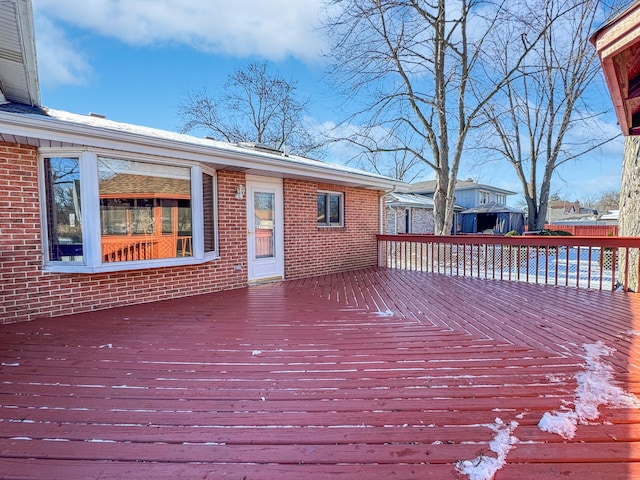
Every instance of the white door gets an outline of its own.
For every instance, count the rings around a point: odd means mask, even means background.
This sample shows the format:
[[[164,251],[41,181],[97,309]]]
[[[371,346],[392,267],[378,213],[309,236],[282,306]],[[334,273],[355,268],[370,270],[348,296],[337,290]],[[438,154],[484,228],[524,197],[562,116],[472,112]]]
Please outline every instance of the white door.
[[[280,279],[284,278],[284,252],[283,191],[282,180],[267,177],[247,176],[247,230],[248,264],[248,281],[259,281]]]

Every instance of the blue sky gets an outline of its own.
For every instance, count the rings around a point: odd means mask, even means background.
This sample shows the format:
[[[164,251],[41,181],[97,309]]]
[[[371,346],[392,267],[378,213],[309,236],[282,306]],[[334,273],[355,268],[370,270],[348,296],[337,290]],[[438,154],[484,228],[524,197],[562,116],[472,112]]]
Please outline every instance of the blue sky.
[[[81,114],[100,113],[113,120],[176,131],[180,124],[178,105],[188,91],[206,88],[212,93],[234,70],[251,62],[269,61],[272,70],[286,78],[296,81],[300,97],[310,97],[310,116],[319,129],[327,128],[342,120],[341,100],[333,94],[325,76],[326,62],[321,53],[327,49],[327,41],[319,27],[323,13],[322,0],[236,0],[232,2],[215,0],[33,0],[42,100],[45,106]],[[581,160],[563,166],[554,180],[552,190],[568,200],[578,199],[619,188],[623,141],[619,139]],[[475,165],[471,162],[463,162],[459,178],[471,177],[478,181],[517,191],[521,188],[510,168],[504,164]],[[603,87],[603,104],[611,110],[604,127],[616,130],[612,106]],[[330,151],[326,160],[339,162],[346,156],[343,150]],[[426,168],[420,180],[433,179],[432,172]],[[515,196],[509,203],[518,202]]]

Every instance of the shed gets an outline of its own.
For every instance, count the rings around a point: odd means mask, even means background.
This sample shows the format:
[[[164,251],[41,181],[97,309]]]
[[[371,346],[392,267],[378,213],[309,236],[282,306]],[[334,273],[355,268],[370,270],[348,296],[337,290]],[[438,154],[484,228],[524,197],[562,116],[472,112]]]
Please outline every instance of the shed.
[[[505,234],[510,231],[514,230],[522,235],[524,228],[524,214],[521,210],[494,202],[490,202],[461,212],[462,224],[461,233],[480,233]]]

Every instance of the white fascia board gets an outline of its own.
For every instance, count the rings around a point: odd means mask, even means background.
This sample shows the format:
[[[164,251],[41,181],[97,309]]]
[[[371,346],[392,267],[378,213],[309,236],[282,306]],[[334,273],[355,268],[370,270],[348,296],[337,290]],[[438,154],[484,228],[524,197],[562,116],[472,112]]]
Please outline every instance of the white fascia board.
[[[291,157],[279,156],[236,148],[231,145],[227,148],[220,147],[220,142],[212,141],[210,145],[198,144],[147,136],[125,131],[116,131],[89,125],[76,124],[45,116],[0,112],[0,132],[12,135],[111,150],[202,162],[220,168],[230,167],[259,173],[309,179],[326,183],[334,183],[358,186],[371,189],[389,190],[394,187],[399,190],[409,186],[401,181],[364,172],[347,171],[338,166],[328,164],[316,165],[306,164]]]
[[[34,23],[33,18],[31,0],[18,0],[16,5],[17,23],[18,32],[22,49],[26,86],[31,104],[33,106],[40,106],[41,102],[41,97],[38,72]]]

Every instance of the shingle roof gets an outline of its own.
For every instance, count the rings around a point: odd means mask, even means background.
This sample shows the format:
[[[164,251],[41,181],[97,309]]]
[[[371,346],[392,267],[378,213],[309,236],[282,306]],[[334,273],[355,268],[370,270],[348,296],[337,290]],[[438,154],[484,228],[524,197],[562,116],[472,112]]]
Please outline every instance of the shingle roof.
[[[465,180],[456,180],[456,190],[473,189],[475,188],[480,189],[484,189],[508,195],[514,195],[516,192],[485,184],[477,183],[472,180],[469,179]],[[411,185],[408,192],[419,193],[431,193],[435,192],[436,184],[436,180],[429,180],[431,181],[418,182]]]
[[[394,192],[387,195],[386,202],[387,206],[398,207],[422,208],[433,209],[434,207],[434,203],[432,198],[424,195],[408,193],[408,194]],[[463,207],[456,205],[454,207],[455,211],[459,211],[463,210]]]

